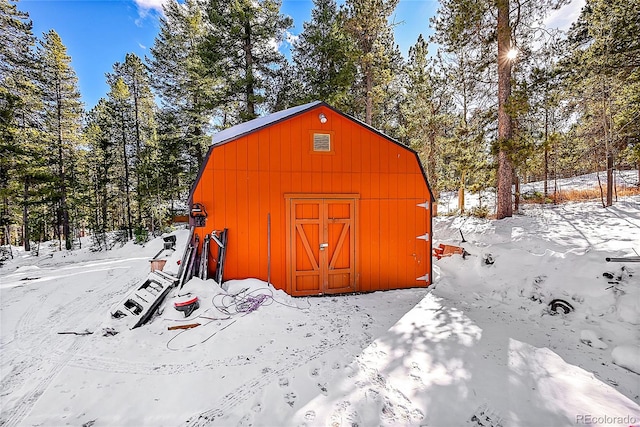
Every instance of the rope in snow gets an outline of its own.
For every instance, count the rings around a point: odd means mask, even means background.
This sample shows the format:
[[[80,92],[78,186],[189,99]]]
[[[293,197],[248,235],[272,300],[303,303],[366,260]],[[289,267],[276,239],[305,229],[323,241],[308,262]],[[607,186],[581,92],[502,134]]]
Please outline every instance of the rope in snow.
[[[307,309],[311,306],[303,308],[283,303],[274,298],[272,289],[264,287],[255,289],[249,292],[248,287],[232,295],[219,294],[215,296],[212,301],[213,306],[222,313],[228,316],[232,316],[242,313],[247,314],[256,310],[262,306],[268,306],[274,303],[274,302],[283,306],[300,310]],[[264,291],[269,292],[264,294]]]
[[[308,308],[302,308],[280,302],[273,297],[273,291],[269,288],[258,288],[250,292],[246,288],[237,293],[232,295],[224,294],[219,294],[213,297],[212,303],[215,308],[227,316],[226,318],[219,318],[204,316],[206,312],[191,319],[183,319],[192,321],[197,318],[210,319],[210,321],[201,325],[199,329],[204,328],[215,321],[229,320],[234,316],[244,317],[262,306],[267,306],[276,303],[291,308],[302,310],[310,309],[310,303]],[[186,329],[181,331],[169,340],[166,345],[167,349],[175,351],[191,348],[204,343],[220,332],[234,324],[239,319],[237,318],[226,325],[210,334],[206,338],[199,342],[194,343],[187,346],[178,348],[171,345],[173,341],[183,334],[192,332],[195,329]],[[260,293],[260,291],[268,291],[269,293]]]
[[[178,348],[171,347],[171,343],[183,334],[191,331],[194,329],[185,329],[180,332],[173,337],[167,342],[166,347],[168,349],[174,351],[182,350],[195,347],[196,346],[204,343],[210,339],[218,333],[224,330],[234,324],[238,319],[236,319],[231,322],[220,329],[217,330],[208,336],[203,340],[199,342],[194,343],[184,347]],[[201,326],[204,327],[215,321],[216,320],[213,320]]]

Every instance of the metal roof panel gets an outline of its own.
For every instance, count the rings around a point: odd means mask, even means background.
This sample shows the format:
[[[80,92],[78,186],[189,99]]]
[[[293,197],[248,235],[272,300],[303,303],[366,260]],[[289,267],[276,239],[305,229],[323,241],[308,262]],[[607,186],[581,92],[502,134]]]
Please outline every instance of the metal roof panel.
[[[223,130],[213,135],[212,140],[212,145],[223,143],[253,132],[261,128],[265,127],[294,115],[322,104],[321,100],[312,102],[283,110],[239,124]]]

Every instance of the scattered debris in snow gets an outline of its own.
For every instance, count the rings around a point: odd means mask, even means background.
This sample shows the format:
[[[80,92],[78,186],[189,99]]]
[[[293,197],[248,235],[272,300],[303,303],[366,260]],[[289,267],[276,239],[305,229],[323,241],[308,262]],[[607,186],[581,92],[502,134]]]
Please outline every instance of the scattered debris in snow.
[[[582,330],[581,332],[580,339],[582,342],[592,347],[600,349],[607,349],[608,345],[601,340],[596,332],[592,330]]]

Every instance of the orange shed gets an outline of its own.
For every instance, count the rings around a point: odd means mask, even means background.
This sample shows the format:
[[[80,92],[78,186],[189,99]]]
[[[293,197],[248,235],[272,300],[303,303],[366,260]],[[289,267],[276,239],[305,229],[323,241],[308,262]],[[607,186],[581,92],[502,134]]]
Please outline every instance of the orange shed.
[[[224,266],[224,279],[259,278],[294,296],[373,291],[426,286],[431,285],[431,208],[433,196],[416,152],[367,125],[320,101],[277,112],[224,130],[215,135],[190,196],[190,205],[201,204],[207,216],[195,229],[201,243],[205,234],[228,228],[228,242]],[[210,270],[215,270],[217,252],[212,249],[209,259]]]

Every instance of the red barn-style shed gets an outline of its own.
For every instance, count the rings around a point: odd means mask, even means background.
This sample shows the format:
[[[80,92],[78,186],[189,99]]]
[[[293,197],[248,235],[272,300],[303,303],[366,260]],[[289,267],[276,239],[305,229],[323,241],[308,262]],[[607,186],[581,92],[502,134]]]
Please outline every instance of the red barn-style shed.
[[[201,243],[205,234],[228,228],[228,242],[224,268],[224,279],[259,278],[294,296],[372,291],[429,286],[431,282],[431,237],[433,196],[416,152],[367,125],[321,102],[313,102],[252,120],[217,133],[191,192],[190,203],[203,205],[207,215],[204,225],[194,229]],[[214,249],[209,259],[210,270],[215,269]]]

